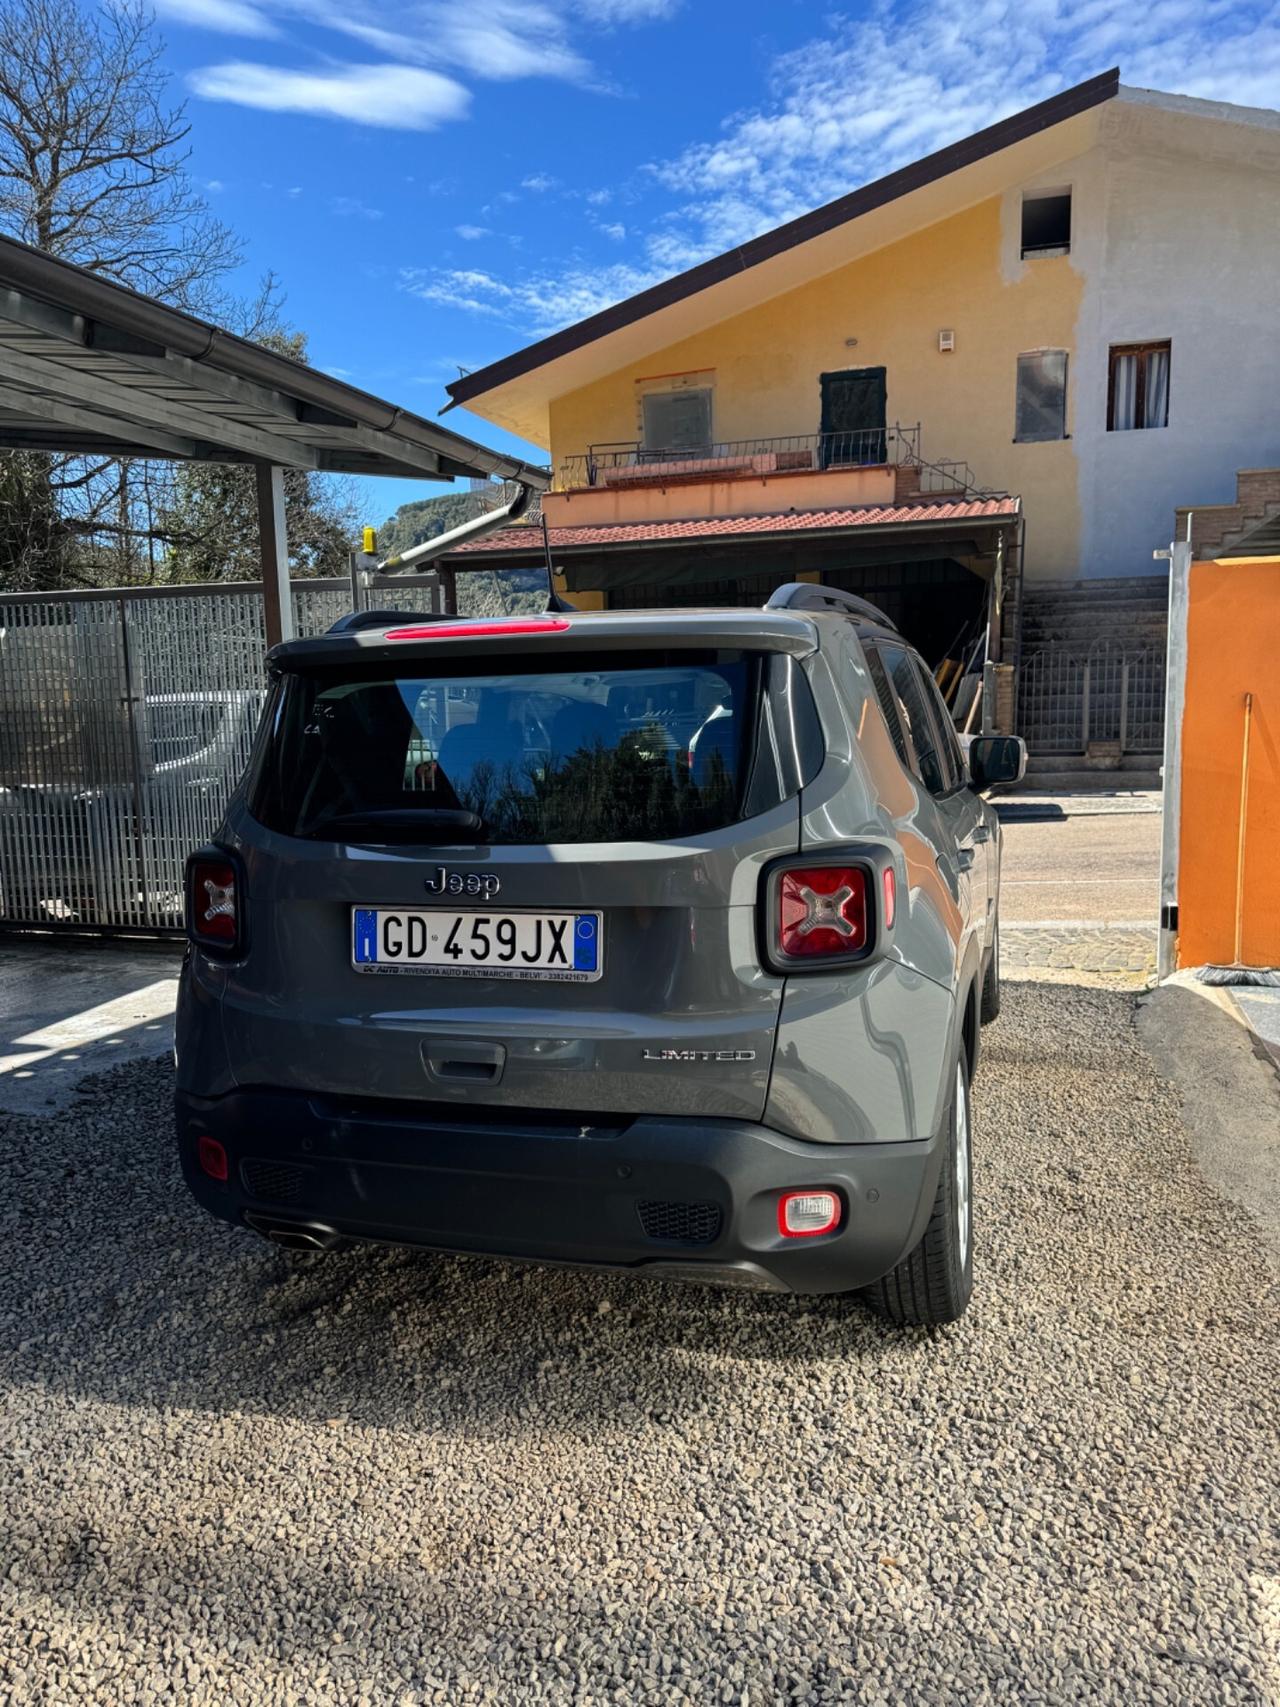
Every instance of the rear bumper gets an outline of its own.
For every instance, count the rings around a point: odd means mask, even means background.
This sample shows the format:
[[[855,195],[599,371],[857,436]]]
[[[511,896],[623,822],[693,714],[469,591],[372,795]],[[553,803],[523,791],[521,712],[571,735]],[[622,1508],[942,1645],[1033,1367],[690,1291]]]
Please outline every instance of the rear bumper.
[[[807,1144],[752,1123],[726,1119],[561,1117],[515,1111],[363,1102],[349,1105],[292,1092],[247,1089],[213,1100],[177,1094],[177,1129],[183,1172],[196,1199],[215,1216],[260,1230],[312,1228],[322,1242],[370,1241],[552,1264],[617,1269],[798,1293],[840,1292],[868,1285],[889,1271],[922,1235],[935,1193],[942,1148],[936,1140],[849,1145]],[[778,1230],[778,1198],[783,1189],[832,1187],[842,1199],[842,1221],[831,1234],[788,1240]],[[199,1166],[197,1144],[203,1134],[220,1141],[229,1161],[227,1182],[212,1180]]]

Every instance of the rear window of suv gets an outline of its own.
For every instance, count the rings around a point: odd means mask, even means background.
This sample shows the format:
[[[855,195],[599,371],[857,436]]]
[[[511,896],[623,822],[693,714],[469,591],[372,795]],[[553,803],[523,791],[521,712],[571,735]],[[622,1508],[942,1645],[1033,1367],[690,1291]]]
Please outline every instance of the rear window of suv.
[[[267,827],[285,834],[324,840],[468,845],[675,839],[722,828],[741,818],[754,749],[764,656],[750,652],[627,653],[616,665],[602,655],[558,659],[503,657],[500,668],[479,666],[457,656],[428,671],[419,659],[397,670],[358,662],[286,673],[279,686],[249,784],[249,810]]]

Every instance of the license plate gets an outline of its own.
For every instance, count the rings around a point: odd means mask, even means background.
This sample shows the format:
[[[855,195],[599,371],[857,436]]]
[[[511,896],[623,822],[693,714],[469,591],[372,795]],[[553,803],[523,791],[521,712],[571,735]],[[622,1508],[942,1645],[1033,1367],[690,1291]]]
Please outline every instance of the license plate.
[[[357,971],[553,981],[591,982],[602,973],[602,926],[600,913],[496,912],[352,908],[352,963]]]

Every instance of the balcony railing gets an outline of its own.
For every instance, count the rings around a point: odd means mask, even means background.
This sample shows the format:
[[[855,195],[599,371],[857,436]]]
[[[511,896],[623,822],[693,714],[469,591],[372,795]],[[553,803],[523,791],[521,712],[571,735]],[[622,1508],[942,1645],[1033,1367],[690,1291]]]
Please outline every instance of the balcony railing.
[[[921,426],[896,424],[853,431],[764,437],[671,449],[655,449],[634,441],[597,443],[584,453],[563,458],[557,469],[553,490],[563,492],[585,489],[697,483],[715,479],[884,466],[914,469],[919,473],[918,490],[925,493],[958,492],[971,496],[981,491],[969,466],[961,462],[929,463],[920,456]]]

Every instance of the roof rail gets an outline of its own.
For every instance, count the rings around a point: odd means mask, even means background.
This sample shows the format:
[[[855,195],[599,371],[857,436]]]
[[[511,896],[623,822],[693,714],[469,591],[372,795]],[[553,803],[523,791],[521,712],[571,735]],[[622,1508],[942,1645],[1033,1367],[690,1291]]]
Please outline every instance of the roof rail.
[[[769,598],[764,609],[829,611],[870,621],[897,633],[897,625],[880,609],[868,601],[845,591],[812,583],[792,582],[779,587]]]
[[[435,613],[425,613],[403,610],[370,610],[348,613],[340,618],[326,630],[327,634],[351,634],[362,630],[389,626],[393,623],[408,621],[419,623],[443,619]]]

